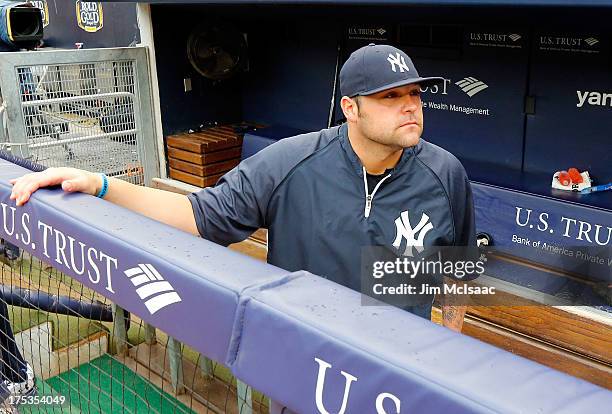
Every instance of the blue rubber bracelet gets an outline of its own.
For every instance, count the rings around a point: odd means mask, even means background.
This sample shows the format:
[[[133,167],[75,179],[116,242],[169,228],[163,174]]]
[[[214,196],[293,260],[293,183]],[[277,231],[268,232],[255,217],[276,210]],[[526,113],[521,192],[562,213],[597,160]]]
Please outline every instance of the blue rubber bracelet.
[[[101,178],[102,176],[102,182],[103,180],[102,186],[98,194],[97,195],[98,198],[104,198],[108,190],[109,183],[106,175],[102,173],[100,173]]]

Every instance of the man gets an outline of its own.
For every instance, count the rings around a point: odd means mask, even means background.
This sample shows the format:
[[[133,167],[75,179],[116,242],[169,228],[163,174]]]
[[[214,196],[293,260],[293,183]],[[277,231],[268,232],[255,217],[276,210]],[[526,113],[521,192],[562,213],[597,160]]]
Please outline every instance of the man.
[[[11,198],[22,206],[38,187],[59,184],[68,192],[79,191],[99,196],[140,213],[223,245],[240,241],[262,226],[269,230],[268,262],[290,271],[306,270],[354,289],[360,289],[360,253],[363,246],[392,246],[397,249],[410,249],[414,246],[459,245],[475,245],[474,218],[470,186],[463,168],[457,159],[444,150],[420,139],[424,127],[420,88],[443,81],[443,78],[421,78],[407,55],[395,47],[371,44],[354,52],[343,66],[340,74],[341,106],[347,121],[345,125],[281,140],[246,160],[219,180],[216,186],[187,196],[137,186],[104,176],[67,168],[53,168],[15,180]],[[460,331],[465,308],[443,307],[445,325]],[[432,307],[430,302],[407,310],[429,319]],[[417,237],[415,228],[406,229],[411,223],[425,224]]]

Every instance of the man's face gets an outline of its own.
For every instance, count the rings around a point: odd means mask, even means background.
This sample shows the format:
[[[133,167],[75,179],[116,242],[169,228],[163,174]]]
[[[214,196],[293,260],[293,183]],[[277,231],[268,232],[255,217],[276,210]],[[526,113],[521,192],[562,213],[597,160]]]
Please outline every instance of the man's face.
[[[364,137],[381,144],[400,149],[415,146],[418,142],[423,131],[423,114],[420,93],[420,85],[413,84],[390,89],[371,95],[359,97],[358,114],[356,121],[356,126]]]

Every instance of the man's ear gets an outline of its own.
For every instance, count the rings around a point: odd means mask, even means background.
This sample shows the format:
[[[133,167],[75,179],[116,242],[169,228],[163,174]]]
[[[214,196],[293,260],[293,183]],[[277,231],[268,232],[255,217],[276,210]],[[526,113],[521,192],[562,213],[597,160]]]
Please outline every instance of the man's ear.
[[[348,122],[356,122],[359,114],[359,109],[355,100],[350,98],[344,95],[341,100],[341,107],[344,115]]]

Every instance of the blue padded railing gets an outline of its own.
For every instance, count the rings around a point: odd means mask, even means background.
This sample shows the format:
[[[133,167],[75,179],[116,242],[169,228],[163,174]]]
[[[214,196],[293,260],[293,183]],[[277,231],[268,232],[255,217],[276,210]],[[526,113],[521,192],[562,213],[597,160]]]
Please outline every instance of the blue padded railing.
[[[595,412],[612,405],[612,392],[439,326],[395,308],[361,306],[360,294],[319,277],[303,272],[290,273],[193,236],[93,197],[81,194],[66,194],[58,189],[39,189],[25,206],[17,208],[9,198],[11,187],[7,180],[23,175],[27,170],[0,159],[0,237],[17,245],[208,357],[228,366],[237,377],[267,395],[279,404],[299,413],[347,413],[380,412],[448,413],[500,412],[576,413]]]

